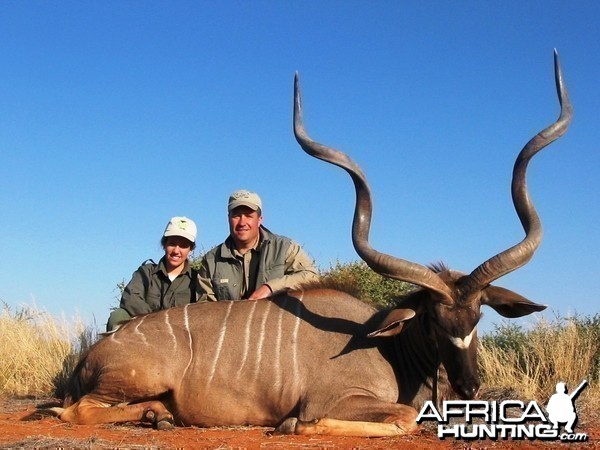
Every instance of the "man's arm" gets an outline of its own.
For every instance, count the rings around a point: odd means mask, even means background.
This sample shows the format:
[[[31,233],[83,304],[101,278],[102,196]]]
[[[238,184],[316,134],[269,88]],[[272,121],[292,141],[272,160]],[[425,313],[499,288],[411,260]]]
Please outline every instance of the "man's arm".
[[[285,261],[284,276],[278,279],[268,280],[266,284],[274,294],[281,291],[295,289],[305,283],[318,280],[318,272],[313,261],[298,243],[292,241],[287,253]]]
[[[198,271],[198,281],[199,301],[217,301],[217,300],[212,284],[212,279],[209,272],[207,263],[204,258]]]

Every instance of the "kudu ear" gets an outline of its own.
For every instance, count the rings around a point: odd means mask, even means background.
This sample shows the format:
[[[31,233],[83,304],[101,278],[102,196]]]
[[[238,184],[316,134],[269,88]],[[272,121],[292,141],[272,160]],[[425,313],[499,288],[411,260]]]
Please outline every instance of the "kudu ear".
[[[394,309],[389,312],[380,325],[378,329],[368,334],[367,337],[389,337],[398,334],[402,331],[405,321],[412,319],[416,314],[415,310],[411,309]]]
[[[502,316],[509,318],[515,318],[520,317],[544,310],[548,306],[534,303],[514,292],[504,288],[490,285],[482,291],[482,296],[481,303],[491,307]]]

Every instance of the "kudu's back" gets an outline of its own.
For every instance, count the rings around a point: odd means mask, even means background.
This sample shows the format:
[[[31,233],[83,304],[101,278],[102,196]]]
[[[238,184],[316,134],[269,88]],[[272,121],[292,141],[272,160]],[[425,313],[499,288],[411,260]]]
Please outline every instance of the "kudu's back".
[[[393,370],[389,362],[381,340],[366,338],[371,322],[378,320],[375,309],[352,297],[338,291],[311,290],[277,297],[269,300],[204,303],[175,308],[134,318],[115,333],[105,337],[92,348],[77,374],[84,394],[91,392],[110,403],[135,401],[141,398],[158,398],[166,404],[178,423],[208,426],[242,424],[274,426],[293,413],[303,420],[324,417],[341,397],[367,391],[391,402],[397,401],[398,391]]]

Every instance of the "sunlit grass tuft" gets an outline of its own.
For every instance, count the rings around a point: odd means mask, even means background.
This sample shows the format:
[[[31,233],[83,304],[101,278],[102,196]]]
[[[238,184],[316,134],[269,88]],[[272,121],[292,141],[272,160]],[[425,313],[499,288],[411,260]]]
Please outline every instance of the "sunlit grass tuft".
[[[77,318],[69,321],[64,318],[58,319],[34,306],[23,306],[13,311],[8,305],[4,304],[0,316],[0,362],[0,395],[21,397],[30,396],[36,397],[54,395],[66,375],[73,363],[74,355],[78,354],[81,348],[81,340],[85,330],[83,323]]]

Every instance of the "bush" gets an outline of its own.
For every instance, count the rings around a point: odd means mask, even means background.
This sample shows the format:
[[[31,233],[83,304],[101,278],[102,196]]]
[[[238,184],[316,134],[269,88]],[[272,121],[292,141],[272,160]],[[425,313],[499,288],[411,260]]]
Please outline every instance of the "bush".
[[[382,276],[376,273],[368,267],[366,263],[362,261],[358,261],[347,263],[342,263],[338,261],[326,271],[321,274],[322,282],[327,286],[335,287],[345,291],[368,303],[372,304],[378,308],[387,308],[395,305],[395,299],[409,292],[416,287],[408,283],[390,279]]]

